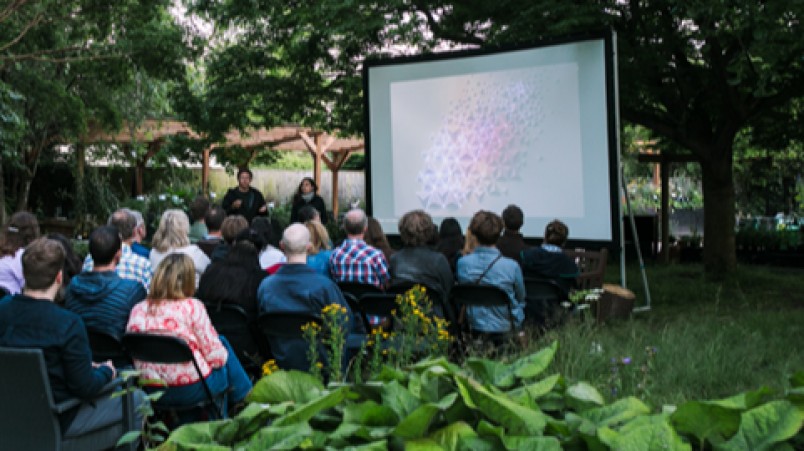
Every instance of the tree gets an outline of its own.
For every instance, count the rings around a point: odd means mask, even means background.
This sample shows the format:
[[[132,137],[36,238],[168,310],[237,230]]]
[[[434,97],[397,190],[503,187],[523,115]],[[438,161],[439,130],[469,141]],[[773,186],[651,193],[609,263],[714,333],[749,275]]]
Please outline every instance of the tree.
[[[365,57],[389,54],[404,48],[427,53],[445,44],[488,47],[535,42],[541,38],[612,27],[617,32],[621,114],[625,120],[646,127],[689,151],[701,165],[705,203],[705,268],[710,275],[720,276],[732,270],[736,262],[734,237],[735,195],[733,180],[733,143],[738,131],[772,111],[783,111],[791,99],[804,97],[804,43],[800,21],[804,8],[802,0],[783,2],[758,2],[751,0],[729,0],[718,2],[669,0],[616,1],[582,0],[573,2],[505,0],[493,1],[396,0],[385,2],[354,1],[344,2],[279,1],[222,3],[199,0],[194,7],[220,25],[230,25],[231,39],[235,44],[220,51],[228,63],[210,67],[210,90],[218,93],[225,86],[217,80],[240,81],[262,87],[261,94],[242,93],[244,103],[259,112],[271,107],[320,126],[355,131],[362,130],[359,69]]]
[[[122,109],[126,101],[115,95],[136,81],[136,74],[143,71],[154,77],[182,79],[184,58],[189,55],[192,43],[168,12],[171,2],[163,0],[105,2],[97,1],[41,1],[13,0],[0,7],[0,80],[22,99],[12,108],[24,121],[24,132],[14,142],[13,160],[7,162],[18,169],[13,174],[12,187],[17,209],[25,209],[31,184],[43,153],[54,152],[56,144],[70,142],[85,132],[90,119],[108,128],[117,128],[124,117]]]

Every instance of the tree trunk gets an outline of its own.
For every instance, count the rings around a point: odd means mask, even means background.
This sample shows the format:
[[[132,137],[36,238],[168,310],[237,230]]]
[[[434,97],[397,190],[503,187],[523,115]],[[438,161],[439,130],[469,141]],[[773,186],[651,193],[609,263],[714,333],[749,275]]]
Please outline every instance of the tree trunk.
[[[734,269],[736,265],[735,236],[735,192],[733,180],[733,161],[731,144],[728,149],[714,149],[709,158],[701,162],[704,204],[704,249],[703,254],[705,270],[707,275],[715,278],[721,278]]]

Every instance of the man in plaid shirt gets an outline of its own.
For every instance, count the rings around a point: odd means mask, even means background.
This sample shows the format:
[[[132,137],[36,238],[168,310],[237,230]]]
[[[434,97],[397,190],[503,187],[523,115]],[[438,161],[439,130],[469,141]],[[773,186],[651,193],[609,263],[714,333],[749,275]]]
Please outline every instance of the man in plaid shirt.
[[[152,268],[149,259],[143,257],[137,254],[132,251],[131,244],[135,237],[134,235],[137,224],[136,218],[129,209],[124,208],[114,212],[109,218],[108,225],[114,226],[119,231],[122,241],[121,257],[115,270],[122,279],[134,280],[142,284],[146,291],[149,291],[152,273]],[[90,254],[88,254],[83,265],[82,271],[93,271],[94,263]]]
[[[330,258],[330,271],[334,280],[338,282],[349,282],[373,285],[381,289],[385,288],[390,280],[388,265],[382,251],[365,243],[363,236],[368,226],[368,219],[364,211],[360,209],[353,209],[346,213],[344,220],[344,228],[347,234],[347,238],[338,248],[334,249]]]

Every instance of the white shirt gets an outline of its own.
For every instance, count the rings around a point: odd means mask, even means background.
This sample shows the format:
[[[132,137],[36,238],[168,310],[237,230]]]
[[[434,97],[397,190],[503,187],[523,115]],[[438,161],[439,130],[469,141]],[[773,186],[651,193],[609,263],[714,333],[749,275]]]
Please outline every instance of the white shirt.
[[[259,260],[261,268],[265,269],[278,263],[282,263],[286,262],[286,257],[283,252],[276,248],[270,245],[269,245],[259,254]]]
[[[152,267],[155,273],[159,264],[168,254],[175,253],[182,253],[188,255],[193,261],[195,268],[195,282],[197,287],[201,275],[210,263],[210,259],[199,247],[194,244],[178,248],[171,248],[166,252],[161,252],[156,249],[152,249],[149,256]]]

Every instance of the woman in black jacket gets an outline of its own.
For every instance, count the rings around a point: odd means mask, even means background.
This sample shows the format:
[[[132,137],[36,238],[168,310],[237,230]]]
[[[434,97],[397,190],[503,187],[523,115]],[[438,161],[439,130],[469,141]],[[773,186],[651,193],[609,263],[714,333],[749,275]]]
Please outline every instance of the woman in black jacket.
[[[299,216],[299,211],[304,207],[309,205],[315,208],[319,214],[321,223],[326,225],[328,218],[324,201],[317,193],[318,188],[314,180],[309,177],[303,178],[293,199],[290,219],[291,223],[302,222]]]

